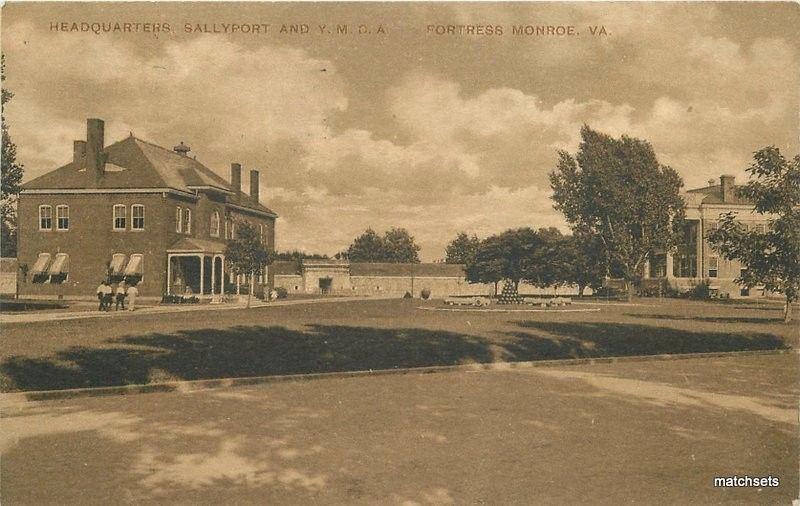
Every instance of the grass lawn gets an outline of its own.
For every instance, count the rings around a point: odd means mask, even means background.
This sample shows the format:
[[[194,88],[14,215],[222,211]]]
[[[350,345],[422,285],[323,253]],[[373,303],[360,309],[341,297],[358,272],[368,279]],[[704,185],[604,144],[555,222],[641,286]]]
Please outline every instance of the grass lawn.
[[[771,303],[734,303],[641,299],[635,304],[609,304],[577,306],[601,308],[596,312],[538,312],[522,313],[421,311],[418,306],[440,306],[439,301],[399,300],[357,301],[237,310],[125,316],[111,319],[93,319],[4,325],[0,367],[0,388],[4,391],[56,389],[133,384],[182,379],[197,379],[411,367],[499,361],[518,361],[569,358],[778,349],[797,345],[799,325],[781,323],[782,306]]]

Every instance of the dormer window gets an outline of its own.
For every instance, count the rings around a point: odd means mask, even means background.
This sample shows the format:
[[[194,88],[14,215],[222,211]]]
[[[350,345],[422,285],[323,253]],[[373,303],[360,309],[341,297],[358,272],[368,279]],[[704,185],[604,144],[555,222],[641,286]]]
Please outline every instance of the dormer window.
[[[52,207],[48,205],[40,205],[39,208],[39,230],[45,231],[46,230],[52,230]]]

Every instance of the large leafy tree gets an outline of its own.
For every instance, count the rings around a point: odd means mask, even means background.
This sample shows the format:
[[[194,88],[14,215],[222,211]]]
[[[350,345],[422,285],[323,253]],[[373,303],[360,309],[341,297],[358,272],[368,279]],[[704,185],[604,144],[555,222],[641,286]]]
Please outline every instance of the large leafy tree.
[[[478,237],[474,234],[470,236],[465,232],[460,232],[446,247],[446,255],[445,262],[451,264],[469,264],[474,258],[480,244]]]
[[[384,262],[386,257],[383,240],[372,228],[368,228],[364,233],[357,237],[349,247],[347,251],[347,258],[352,262]]]
[[[6,104],[12,99],[13,93],[6,89],[4,84],[6,80],[4,55],[0,55],[0,82],[2,82],[2,165],[0,173],[0,254],[4,257],[11,257],[16,256],[16,202],[23,175],[23,165],[16,161],[16,147],[10,136],[5,115]]]
[[[405,228],[393,228],[389,230],[381,237],[372,229],[368,228],[365,232],[356,238],[345,253],[338,256],[347,258],[352,262],[379,262],[402,263],[416,263],[420,261],[418,255],[420,248],[415,242],[413,237]]]
[[[554,207],[562,212],[574,231],[581,231],[599,237],[610,264],[619,266],[628,287],[628,297],[632,297],[635,283],[641,276],[645,263],[656,251],[672,251],[679,239],[684,217],[684,203],[679,193],[683,183],[676,171],[659,163],[651,146],[647,141],[626,136],[616,139],[585,126],[581,130],[581,142],[575,156],[560,150],[557,166],[549,176],[553,193]]]
[[[602,244],[599,237],[588,234],[575,233],[565,237],[561,244],[560,255],[566,267],[562,273],[564,283],[577,285],[579,295],[583,296],[586,286],[595,290],[601,287],[608,270],[607,264]]]
[[[529,277],[531,265],[535,250],[540,244],[540,240],[535,230],[526,227],[506,231],[500,234],[486,238],[480,244],[473,260],[467,264],[466,271],[467,280],[474,283],[495,283],[495,292],[497,292],[497,283],[504,278],[512,281],[516,289],[520,281]]]
[[[404,228],[392,228],[385,233],[383,238],[385,257],[385,261],[395,263],[420,263],[418,254],[421,248],[415,242],[414,237]]]
[[[540,228],[536,233],[535,239],[530,243],[528,257],[524,264],[524,272],[523,279],[532,285],[542,288],[550,287],[555,288],[566,283],[566,273],[568,266],[566,258],[563,254],[563,245],[565,238],[558,229],[551,227],[549,228]]]
[[[259,230],[254,226],[246,222],[241,222],[236,224],[236,238],[228,241],[225,252],[226,261],[233,272],[238,275],[250,276],[250,289],[248,293],[247,306],[250,308],[255,278],[263,273],[264,267],[272,262],[273,258],[272,254],[265,249],[260,236]]]
[[[768,229],[763,232],[745,229],[736,219],[736,214],[732,212],[722,216],[717,230],[711,233],[708,239],[714,249],[728,259],[739,261],[745,269],[737,281],[746,286],[762,285],[768,290],[785,295],[784,321],[791,321],[791,306],[800,296],[800,155],[795,156],[791,161],[784,158],[777,147],[766,147],[754,153],[754,162],[747,170],[751,176],[749,182],[738,189],[739,194],[753,202],[756,212],[768,216]]]

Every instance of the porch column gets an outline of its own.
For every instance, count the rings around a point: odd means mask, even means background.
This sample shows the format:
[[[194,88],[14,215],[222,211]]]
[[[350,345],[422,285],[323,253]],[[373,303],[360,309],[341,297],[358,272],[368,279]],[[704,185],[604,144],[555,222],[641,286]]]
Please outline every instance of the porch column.
[[[666,278],[673,278],[673,256],[671,253],[667,253],[666,256]]]
[[[225,259],[224,255],[220,256],[221,260],[221,273],[220,277],[221,281],[220,294],[224,296],[225,292],[224,293],[225,283]]]
[[[703,256],[704,252],[703,243],[703,236],[702,221],[698,219],[697,223],[696,238],[696,260],[697,278],[704,278],[704,260]]]
[[[167,295],[171,295],[171,264],[172,254],[168,254],[167,259],[167,282],[166,291]]]
[[[204,293],[204,255],[200,254],[202,255],[198,255],[198,256],[200,263],[200,288],[199,290],[201,297]]]
[[[215,284],[216,272],[216,256],[212,255],[211,276],[211,291],[212,299],[215,294],[215,288],[216,282]]]

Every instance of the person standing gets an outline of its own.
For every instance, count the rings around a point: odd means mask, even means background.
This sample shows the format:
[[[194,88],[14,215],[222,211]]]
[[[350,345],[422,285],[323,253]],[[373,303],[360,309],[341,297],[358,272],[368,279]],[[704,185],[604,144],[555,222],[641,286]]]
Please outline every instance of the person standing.
[[[135,307],[136,299],[138,295],[138,290],[135,284],[131,284],[127,289],[128,305],[128,311],[134,311]]]
[[[110,283],[106,280],[103,284],[103,293],[104,309],[106,312],[110,311],[111,306],[113,301],[113,290]]]
[[[125,310],[126,286],[124,279],[117,286],[115,295],[116,295],[115,301],[116,303],[115,309],[116,311],[120,310],[120,305],[122,308],[122,310]]]
[[[103,311],[105,308],[105,281],[101,281],[96,291],[99,303],[98,311]]]

